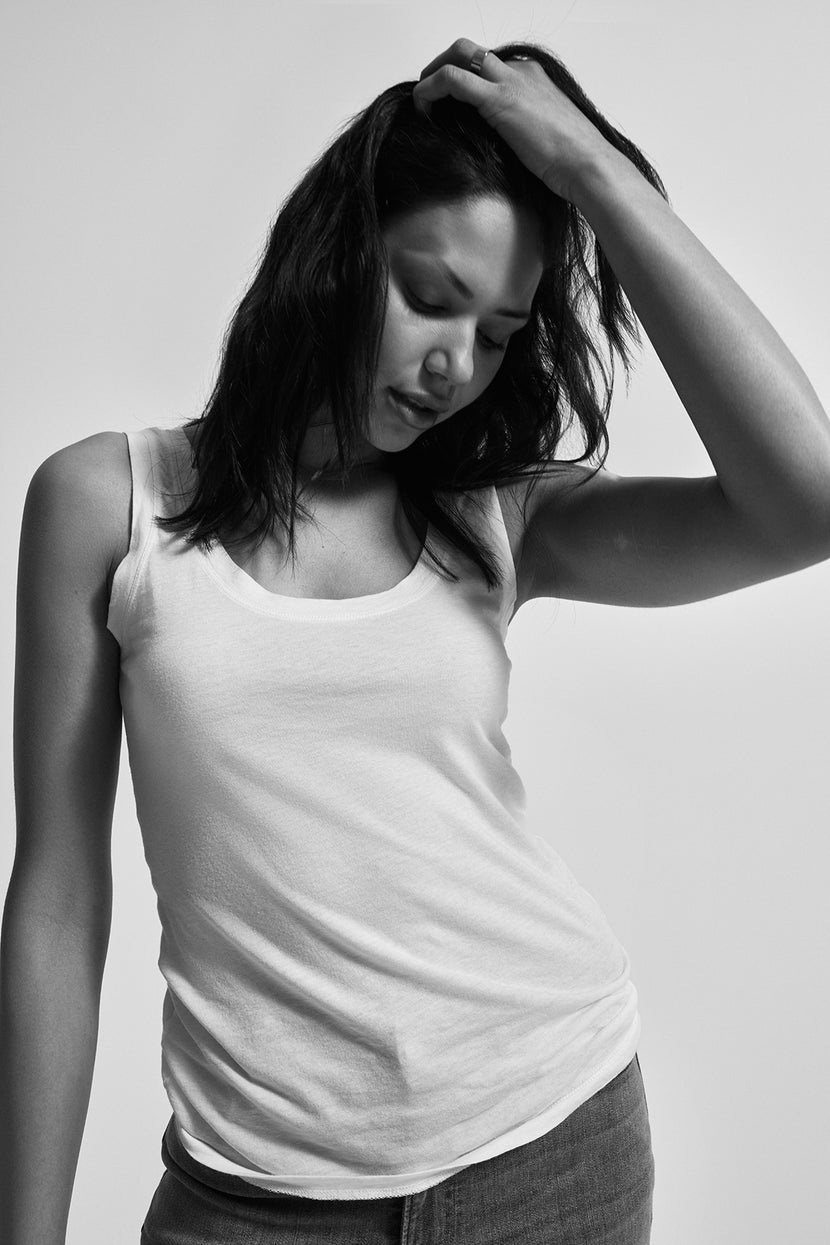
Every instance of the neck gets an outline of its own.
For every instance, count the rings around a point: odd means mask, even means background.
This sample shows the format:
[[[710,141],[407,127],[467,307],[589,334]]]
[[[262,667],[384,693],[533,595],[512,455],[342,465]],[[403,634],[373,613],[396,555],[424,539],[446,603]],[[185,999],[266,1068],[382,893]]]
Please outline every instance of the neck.
[[[299,450],[298,461],[298,474],[303,473],[308,479],[343,479],[354,474],[361,475],[364,468],[370,469],[383,468],[388,455],[364,439],[354,448],[344,473],[340,468],[337,452],[337,441],[334,422],[320,413],[307,427]]]

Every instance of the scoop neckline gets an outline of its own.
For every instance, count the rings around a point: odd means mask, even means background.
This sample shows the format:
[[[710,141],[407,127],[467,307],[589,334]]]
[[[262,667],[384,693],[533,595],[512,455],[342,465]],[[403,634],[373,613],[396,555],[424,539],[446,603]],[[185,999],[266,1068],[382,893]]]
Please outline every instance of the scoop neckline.
[[[411,570],[396,584],[379,592],[344,598],[295,597],[273,592],[262,585],[235,562],[218,538],[206,549],[199,545],[207,569],[228,595],[259,612],[290,617],[351,618],[382,614],[397,609],[418,599],[437,583],[438,575],[428,566],[427,542],[435,530],[428,520],[426,533],[419,556]],[[181,426],[181,435],[188,454],[192,455],[192,447],[185,431]]]

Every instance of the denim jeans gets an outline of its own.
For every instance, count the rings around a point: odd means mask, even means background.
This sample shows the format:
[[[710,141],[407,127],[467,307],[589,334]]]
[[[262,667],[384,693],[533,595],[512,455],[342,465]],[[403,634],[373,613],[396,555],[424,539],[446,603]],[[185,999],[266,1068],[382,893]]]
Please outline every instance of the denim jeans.
[[[204,1167],[183,1152],[175,1136],[171,1145],[182,1161],[177,1163],[166,1143],[173,1132],[172,1118],[162,1141],[162,1156],[166,1169],[154,1194],[141,1233],[141,1245],[399,1245],[649,1245],[654,1172],[648,1110],[637,1056],[629,1066],[551,1131],[532,1142],[466,1168],[426,1190],[411,1195],[368,1199],[321,1200],[263,1190],[237,1177]]]

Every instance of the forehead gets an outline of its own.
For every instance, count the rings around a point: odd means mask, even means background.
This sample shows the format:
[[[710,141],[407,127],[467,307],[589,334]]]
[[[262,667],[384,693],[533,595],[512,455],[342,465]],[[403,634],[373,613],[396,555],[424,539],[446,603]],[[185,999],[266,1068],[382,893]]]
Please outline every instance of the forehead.
[[[470,276],[468,283],[507,286],[517,295],[532,296],[543,270],[543,247],[540,224],[531,213],[500,198],[490,197],[452,203],[444,203],[421,208],[394,218],[381,230],[391,259],[442,260],[461,275]]]

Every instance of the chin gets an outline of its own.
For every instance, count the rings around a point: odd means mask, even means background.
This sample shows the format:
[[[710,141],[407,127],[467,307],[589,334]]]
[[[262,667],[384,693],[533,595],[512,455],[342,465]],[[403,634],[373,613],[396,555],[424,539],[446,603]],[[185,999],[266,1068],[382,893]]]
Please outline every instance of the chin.
[[[429,428],[416,428],[407,424],[399,418],[378,415],[371,420],[365,438],[368,444],[382,452],[398,452],[406,448]]]

